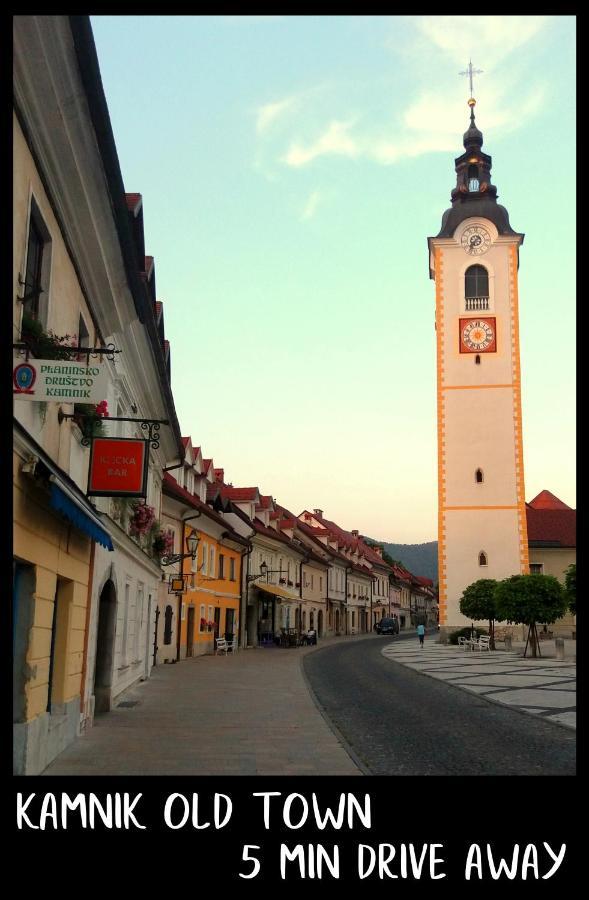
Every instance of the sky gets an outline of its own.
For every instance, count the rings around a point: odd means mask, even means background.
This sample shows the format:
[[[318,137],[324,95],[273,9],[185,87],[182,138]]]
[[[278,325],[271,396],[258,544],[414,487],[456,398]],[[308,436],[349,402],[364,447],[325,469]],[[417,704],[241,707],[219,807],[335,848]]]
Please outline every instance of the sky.
[[[545,488],[575,507],[575,18],[570,16],[385,17],[381,16],[92,16],[91,21],[125,189],[143,195],[146,253],[155,257],[156,283],[172,354],[172,387],[181,428],[234,486],[256,486],[294,512],[317,507],[342,526],[384,541],[414,544],[437,539],[437,461],[434,284],[429,278],[427,237],[437,234],[455,182],[454,159],[463,152],[462,136],[468,125],[468,79],[460,75],[471,61],[483,73],[475,77],[476,120],[493,161],[492,178],[514,230],[525,233],[519,276],[525,484],[527,501]]]

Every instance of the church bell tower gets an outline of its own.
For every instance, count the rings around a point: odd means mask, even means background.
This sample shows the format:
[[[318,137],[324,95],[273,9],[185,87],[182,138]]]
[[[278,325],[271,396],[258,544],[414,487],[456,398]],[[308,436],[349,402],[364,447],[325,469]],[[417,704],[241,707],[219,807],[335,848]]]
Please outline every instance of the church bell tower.
[[[471,623],[458,610],[464,588],[482,578],[502,579],[529,571],[524,487],[518,299],[519,248],[525,236],[512,230],[506,209],[497,203],[497,189],[491,182],[491,157],[482,151],[483,137],[475,123],[471,68],[470,124],[463,138],[465,152],[455,160],[456,185],[451,194],[451,207],[444,213],[439,234],[428,239],[431,278],[435,281],[437,365],[439,619],[442,634]]]

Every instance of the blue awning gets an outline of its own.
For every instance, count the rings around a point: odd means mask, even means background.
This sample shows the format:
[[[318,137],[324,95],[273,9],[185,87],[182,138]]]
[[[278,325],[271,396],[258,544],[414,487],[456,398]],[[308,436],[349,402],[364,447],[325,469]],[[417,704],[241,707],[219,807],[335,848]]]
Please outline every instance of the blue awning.
[[[80,502],[74,499],[53,480],[54,476],[51,476],[51,496],[50,500],[52,508],[59,512],[72,522],[76,527],[106,548],[110,551],[114,551],[111,538],[90,508],[86,511]]]

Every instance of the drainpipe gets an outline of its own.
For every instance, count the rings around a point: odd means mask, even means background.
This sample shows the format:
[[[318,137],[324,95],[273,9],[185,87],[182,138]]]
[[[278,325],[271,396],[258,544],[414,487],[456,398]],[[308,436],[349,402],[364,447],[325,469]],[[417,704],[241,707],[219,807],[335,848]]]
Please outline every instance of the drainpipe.
[[[327,630],[329,627],[329,601],[330,603],[329,594],[329,573],[331,566],[329,563],[326,568],[326,614],[327,620],[325,624]]]
[[[240,600],[240,612],[239,635],[239,641],[238,645],[245,649],[247,646],[246,634],[247,628],[247,616],[249,592],[250,557],[253,550],[252,542],[248,542],[248,547],[241,552],[241,569],[240,567],[242,586]],[[245,556],[247,556],[247,560],[245,578],[245,596],[244,598],[243,581],[244,570],[243,561]]]
[[[372,612],[373,598],[373,592],[374,578],[375,577],[371,576],[370,587],[370,631],[374,630],[373,629]]]

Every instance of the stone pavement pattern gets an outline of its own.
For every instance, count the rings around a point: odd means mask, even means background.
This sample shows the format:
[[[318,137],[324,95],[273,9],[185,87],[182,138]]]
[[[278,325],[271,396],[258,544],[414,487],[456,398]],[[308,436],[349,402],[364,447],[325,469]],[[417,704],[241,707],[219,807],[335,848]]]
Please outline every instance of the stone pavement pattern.
[[[117,703],[137,701],[137,705],[114,708],[111,712],[95,719],[94,727],[68,747],[42,774],[47,775],[356,775],[362,774],[325,721],[311,697],[301,669],[301,657],[316,647],[283,649],[275,648],[242,650],[234,655],[202,656],[173,665],[161,665],[154,669],[150,679],[135,686],[118,699]],[[332,642],[322,641],[320,647]]]
[[[576,664],[571,654],[576,650],[576,641],[566,641],[567,653],[563,662],[549,656],[550,648],[542,646],[543,658],[522,658],[523,648],[510,651],[470,651],[437,643],[437,636],[426,637],[423,650],[415,643],[393,643],[385,647],[382,652],[385,657],[431,677],[436,678],[492,701],[570,728],[576,729]]]

